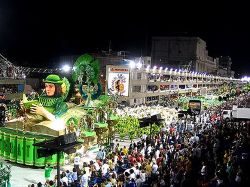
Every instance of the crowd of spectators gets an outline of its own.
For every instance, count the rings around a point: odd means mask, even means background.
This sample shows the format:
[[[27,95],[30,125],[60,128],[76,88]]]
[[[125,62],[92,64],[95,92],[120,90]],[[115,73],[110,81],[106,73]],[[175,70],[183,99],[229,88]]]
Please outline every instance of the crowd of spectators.
[[[8,94],[17,93],[18,91],[18,89],[16,85],[2,85],[0,88],[0,95],[3,94]]]
[[[18,79],[22,79],[24,78],[24,74],[22,70],[20,70],[13,66],[9,66],[7,67],[1,66],[0,69],[0,78],[9,78]]]

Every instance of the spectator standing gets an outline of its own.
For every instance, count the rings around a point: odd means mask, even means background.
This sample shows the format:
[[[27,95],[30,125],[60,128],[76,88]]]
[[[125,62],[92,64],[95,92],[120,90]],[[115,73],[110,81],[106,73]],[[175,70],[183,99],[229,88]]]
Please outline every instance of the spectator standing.
[[[85,170],[84,172],[83,170],[83,174],[81,178],[81,187],[88,187],[88,177]]]
[[[78,172],[80,169],[79,167],[80,163],[80,158],[79,154],[75,154],[77,155],[74,157],[74,167]]]

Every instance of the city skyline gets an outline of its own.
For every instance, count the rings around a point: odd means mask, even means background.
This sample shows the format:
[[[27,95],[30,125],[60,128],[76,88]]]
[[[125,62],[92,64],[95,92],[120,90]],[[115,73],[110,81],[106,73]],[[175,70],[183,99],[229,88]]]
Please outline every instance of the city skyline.
[[[232,5],[223,3],[207,7],[211,14],[206,14],[202,8],[187,8],[187,10],[180,7],[166,8],[173,6],[160,4],[147,5],[143,8],[137,5],[132,6],[128,3],[121,6],[110,7],[106,6],[68,3],[58,5],[44,2],[40,4],[21,2],[17,2],[14,4],[1,2],[0,11],[0,25],[2,29],[0,31],[0,53],[7,57],[14,64],[22,65],[49,66],[54,59],[60,56],[76,55],[103,50],[108,50],[111,40],[111,48],[115,51],[126,50],[137,55],[150,55],[150,41],[153,36],[194,36],[199,37],[207,43],[208,52],[210,57],[230,56],[233,62],[232,69],[241,75],[248,74],[250,68],[248,50],[248,45],[250,38],[244,22],[247,17],[244,12],[234,11],[238,14],[229,14],[234,6]]]

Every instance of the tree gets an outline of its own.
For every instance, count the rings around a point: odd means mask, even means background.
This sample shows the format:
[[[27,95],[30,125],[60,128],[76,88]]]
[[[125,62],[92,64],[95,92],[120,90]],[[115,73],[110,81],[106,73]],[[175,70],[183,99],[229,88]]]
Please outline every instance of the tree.
[[[137,137],[138,137],[139,122],[137,118],[128,116],[127,116],[120,118],[118,122],[115,127],[116,130],[119,134],[121,139],[124,139],[128,134],[128,136],[131,141]]]

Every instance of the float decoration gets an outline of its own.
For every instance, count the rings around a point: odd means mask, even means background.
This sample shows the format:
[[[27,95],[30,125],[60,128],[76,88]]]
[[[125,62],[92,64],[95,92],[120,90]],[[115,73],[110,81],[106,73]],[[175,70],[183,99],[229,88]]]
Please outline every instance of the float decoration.
[[[99,61],[91,56],[87,54],[84,54],[77,59],[74,65],[72,77],[72,78],[75,82],[78,81],[79,85],[79,89],[80,93],[85,100],[86,98],[85,106],[88,107],[92,107],[94,103],[91,103],[91,100],[96,99],[101,95],[101,86],[99,82],[98,83],[100,71]]]
[[[63,135],[65,132],[65,122],[68,120],[67,117],[68,106],[66,102],[64,102],[68,94],[70,88],[70,84],[66,78],[62,78],[57,75],[52,74],[48,76],[43,81],[45,84],[45,92],[30,100],[24,95],[23,100],[20,111],[16,114],[17,118],[9,120],[5,123],[5,127],[0,128],[0,155],[9,161],[32,166],[43,167],[46,163],[50,163],[51,166],[56,165],[56,156],[37,158],[37,148],[32,145],[34,144],[43,141],[52,139],[56,136]],[[59,163],[63,164],[64,160],[62,156]],[[18,116],[22,113],[22,117]]]

